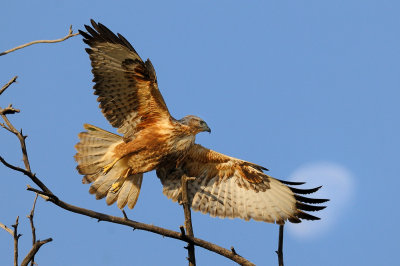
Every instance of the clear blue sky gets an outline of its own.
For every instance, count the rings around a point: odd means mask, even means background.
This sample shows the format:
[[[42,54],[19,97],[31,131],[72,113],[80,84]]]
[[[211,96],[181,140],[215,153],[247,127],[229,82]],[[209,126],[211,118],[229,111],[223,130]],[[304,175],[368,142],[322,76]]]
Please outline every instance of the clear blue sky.
[[[202,117],[212,129],[212,134],[199,134],[197,142],[221,152],[269,167],[271,176],[286,179],[295,178],[325,186],[318,196],[328,196],[332,199],[323,220],[306,225],[311,235],[296,233],[297,228],[286,231],[284,247],[286,265],[396,265],[400,234],[398,203],[399,176],[400,22],[398,1],[308,1],[295,1],[163,1],[5,1],[0,18],[0,51],[34,40],[60,38],[66,34],[71,23],[76,31],[93,18],[126,37],[144,59],[151,58],[157,72],[160,88],[171,112],[177,119],[190,113]],[[122,215],[116,206],[107,206],[104,200],[96,201],[75,169],[74,148],[83,123],[91,123],[109,130],[113,130],[101,113],[92,90],[90,64],[80,36],[58,44],[40,44],[0,57],[0,83],[4,84],[16,74],[19,80],[0,97],[0,107],[12,103],[23,112],[10,117],[17,128],[23,128],[28,137],[28,148],[33,171],[59,196],[69,203],[115,215]],[[35,218],[38,239],[52,237],[54,241],[42,247],[37,257],[38,265],[186,265],[184,243],[152,234],[102,222],[67,212],[39,199]],[[276,253],[278,226],[254,221],[222,220],[194,212],[193,221],[195,235],[228,248],[233,245],[237,252],[258,265],[277,265]],[[0,166],[2,189],[0,196],[0,222],[11,225],[20,214],[21,257],[30,249],[30,228],[26,216],[30,210],[34,195],[24,189],[31,182],[25,177]],[[155,173],[145,175],[140,197],[135,209],[127,212],[130,218],[176,230],[183,224],[182,208],[165,197]],[[2,129],[0,133],[0,154],[12,163],[22,165],[17,138]],[[0,233],[0,259],[4,265],[12,264],[12,239],[3,229]],[[234,265],[228,260],[197,247],[198,265]],[[318,167],[325,164],[336,167],[326,167],[318,173]]]

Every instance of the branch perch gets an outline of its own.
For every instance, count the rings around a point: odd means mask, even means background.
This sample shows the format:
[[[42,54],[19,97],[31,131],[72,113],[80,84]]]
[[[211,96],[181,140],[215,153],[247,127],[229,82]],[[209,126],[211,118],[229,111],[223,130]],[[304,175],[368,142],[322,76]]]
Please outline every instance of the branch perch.
[[[190,178],[183,174],[181,180],[182,188],[181,195],[182,201],[182,205],[184,210],[185,222],[185,227],[187,234],[187,236],[194,237],[192,224],[191,217],[191,212],[189,204],[187,189],[188,189],[187,184],[188,180],[192,180],[195,178]],[[195,249],[193,243],[188,243],[187,249],[188,251],[188,256],[189,266],[194,266],[196,265],[195,256]]]
[[[284,266],[283,255],[283,239],[284,225],[279,225],[279,237],[278,250],[276,251],[278,258],[278,265],[280,266]]]
[[[18,266],[18,241],[21,234],[18,234],[19,216],[17,216],[15,224],[11,226],[15,229],[13,230],[14,244],[14,265],[17,266]]]
[[[72,26],[71,24],[68,34],[64,37],[59,39],[53,40],[39,40],[30,42],[19,46],[3,52],[1,54],[0,52],[0,56],[2,56],[4,55],[15,51],[26,47],[34,44],[43,43],[54,43],[61,42],[77,35],[79,35],[79,33],[73,33]]]

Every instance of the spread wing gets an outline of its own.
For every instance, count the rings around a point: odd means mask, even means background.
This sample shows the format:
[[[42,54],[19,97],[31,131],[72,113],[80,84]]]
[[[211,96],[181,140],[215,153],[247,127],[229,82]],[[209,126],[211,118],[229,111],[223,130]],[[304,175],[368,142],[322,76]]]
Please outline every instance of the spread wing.
[[[255,164],[224,155],[208,149],[197,144],[193,146],[179,169],[174,169],[174,166],[159,168],[156,172],[164,187],[162,192],[174,201],[180,200],[181,182],[181,176],[185,174],[190,177],[195,177],[194,181],[188,181],[188,195],[193,210],[198,211],[222,218],[233,218],[237,217],[247,220],[251,219],[268,222],[282,224],[287,220],[296,223],[301,222],[301,219],[312,220],[320,219],[304,211],[320,211],[326,207],[311,205],[329,201],[324,199],[313,199],[299,195],[316,192],[320,187],[309,189],[302,189],[294,188],[287,185],[301,185],[305,183],[281,181],[263,173],[264,168]]]
[[[147,125],[170,117],[168,109],[158,88],[156,74],[152,64],[149,59],[145,63],[140,57],[130,43],[120,34],[116,35],[103,25],[99,23],[98,24],[91,20],[92,27],[85,25],[87,32],[79,31],[84,38],[84,42],[91,47],[86,49],[90,57],[95,84],[94,88],[103,113],[113,127],[118,128],[118,132],[122,133],[127,138],[131,137],[134,133]]]

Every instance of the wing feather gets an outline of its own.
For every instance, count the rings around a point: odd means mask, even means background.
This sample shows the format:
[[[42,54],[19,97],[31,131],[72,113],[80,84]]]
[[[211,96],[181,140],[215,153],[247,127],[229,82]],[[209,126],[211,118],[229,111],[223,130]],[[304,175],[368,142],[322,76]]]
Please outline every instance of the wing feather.
[[[120,34],[116,35],[104,25],[95,22],[91,20],[92,27],[85,25],[87,32],[79,31],[84,38],[84,42],[91,47],[86,49],[91,60],[95,94],[98,98],[103,114],[114,127],[118,128],[118,132],[124,134],[125,138],[131,138],[136,132],[141,130],[144,126],[152,123],[156,123],[161,120],[171,118],[170,114],[162,96],[158,88],[156,74],[153,66],[149,59],[145,63],[140,57],[131,44]]]
[[[302,219],[315,220],[320,219],[307,213],[324,209],[326,207],[311,205],[326,202],[326,199],[312,199],[296,194],[307,194],[316,192],[319,188],[307,189],[300,189],[292,187],[303,184],[278,180],[262,172],[264,167],[219,153],[205,148],[196,143],[190,150],[179,169],[175,169],[175,165],[167,166],[157,169],[157,174],[164,187],[163,191],[166,196],[175,200],[180,196],[181,183],[180,179],[183,174],[196,178],[188,183],[188,191],[193,210],[208,213],[212,216],[233,218],[237,217],[247,220],[251,219],[268,222],[282,224],[286,221],[297,223]],[[284,184],[289,183],[291,187]]]

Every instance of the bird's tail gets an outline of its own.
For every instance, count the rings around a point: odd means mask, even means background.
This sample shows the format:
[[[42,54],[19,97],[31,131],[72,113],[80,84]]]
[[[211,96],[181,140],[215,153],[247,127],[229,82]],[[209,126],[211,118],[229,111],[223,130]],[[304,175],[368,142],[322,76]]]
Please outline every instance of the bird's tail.
[[[90,193],[96,195],[96,199],[101,199],[105,197],[108,206],[116,202],[119,209],[123,209],[125,205],[132,209],[136,204],[140,191],[143,174],[131,174],[131,168],[129,167],[127,158],[114,158],[114,148],[119,144],[123,142],[123,138],[120,136],[91,125],[85,123],[84,128],[88,131],[79,133],[80,142],[75,146],[77,153],[74,157],[78,164],[77,169],[80,174],[84,175],[82,182],[87,184],[93,182],[89,190]]]

